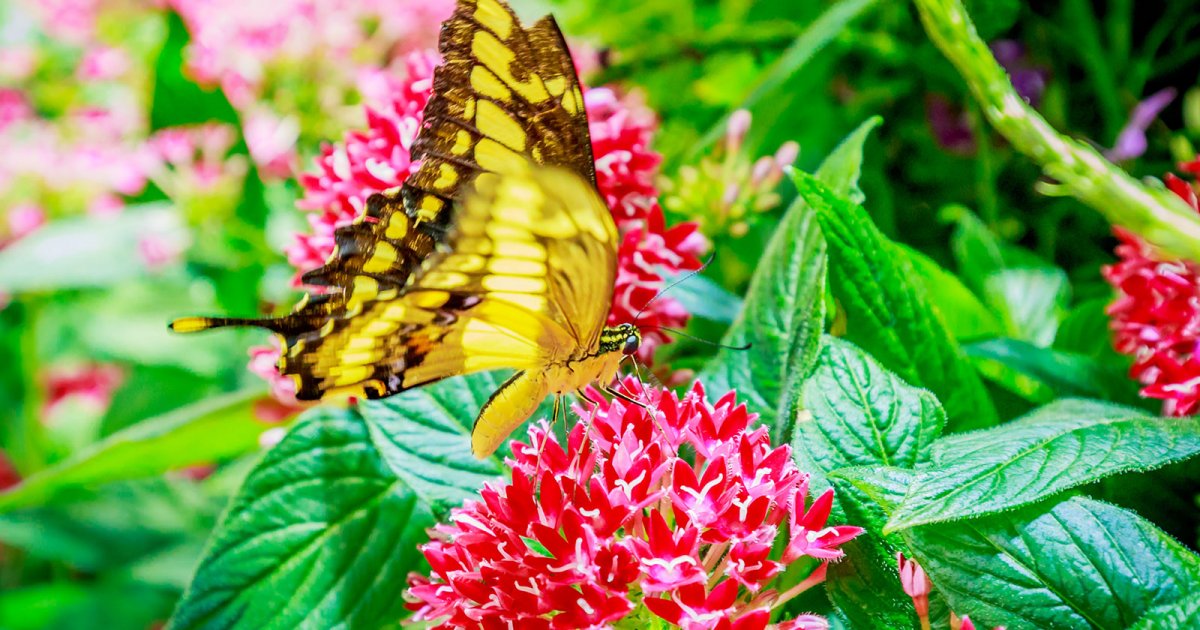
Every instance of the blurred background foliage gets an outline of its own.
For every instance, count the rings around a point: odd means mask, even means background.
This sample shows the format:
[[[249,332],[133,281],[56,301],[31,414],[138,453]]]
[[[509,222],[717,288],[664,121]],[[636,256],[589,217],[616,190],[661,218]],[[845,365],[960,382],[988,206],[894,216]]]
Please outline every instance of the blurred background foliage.
[[[251,330],[196,339],[172,337],[165,328],[170,317],[192,313],[267,313],[286,308],[296,296],[284,249],[306,226],[297,174],[310,171],[322,145],[366,124],[362,110],[389,73],[403,72],[405,53],[433,45],[445,2],[328,0],[301,26],[248,2],[101,0],[0,3],[0,194],[0,300],[0,487],[16,486],[0,498],[0,628],[151,627],[168,616],[220,511],[252,460],[293,414],[267,397],[268,386],[246,368],[247,350],[264,336]],[[951,326],[986,376],[1006,418],[1063,393],[1081,393],[1157,408],[1136,398],[1125,360],[1111,350],[1103,308],[1112,295],[1099,270],[1113,260],[1111,229],[1102,217],[1072,199],[1038,194],[1039,169],[991,131],[953,68],[926,38],[913,7],[900,1],[561,0],[512,2],[526,19],[553,11],[586,64],[589,85],[613,83],[640,92],[662,122],[653,147],[663,154],[663,203],[672,221],[698,220],[717,253],[715,265],[679,296],[695,315],[689,330],[706,339],[719,339],[783,208],[796,194],[784,178],[753,188],[753,160],[798,147],[797,167],[811,172],[845,135],[873,115],[884,120],[868,141],[861,184],[871,216],[885,234],[932,261],[919,265]],[[1146,149],[1121,161],[1136,177],[1161,176],[1193,155],[1200,136],[1200,12],[1180,2],[975,0],[967,8],[1022,92],[1058,130],[1106,149],[1114,147],[1139,103],[1163,89],[1175,96],[1145,125]],[[696,367],[713,349],[685,339],[663,348],[661,359],[676,368]],[[1185,514],[1164,526],[1194,546],[1194,519]],[[740,109],[750,112],[748,132],[731,140],[726,128]],[[315,40],[306,45],[278,41],[278,21]],[[263,25],[240,40],[212,35],[238,23]],[[962,284],[938,284],[939,266],[958,275]],[[731,186],[739,186],[737,211],[722,200]]]

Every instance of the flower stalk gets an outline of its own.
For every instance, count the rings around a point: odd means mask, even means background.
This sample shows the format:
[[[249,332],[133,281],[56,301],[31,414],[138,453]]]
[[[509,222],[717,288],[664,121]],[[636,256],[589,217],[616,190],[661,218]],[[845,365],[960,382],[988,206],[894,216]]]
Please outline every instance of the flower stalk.
[[[1160,249],[1200,262],[1200,217],[1167,190],[1146,186],[1106,159],[1092,147],[1058,133],[1043,117],[1018,95],[1007,75],[977,32],[960,0],[914,0],[929,37],[960,72],[994,128],[1019,151],[1034,160],[1057,185],[1044,187],[1042,192],[1069,194],[1102,214],[1113,223],[1137,234]]]

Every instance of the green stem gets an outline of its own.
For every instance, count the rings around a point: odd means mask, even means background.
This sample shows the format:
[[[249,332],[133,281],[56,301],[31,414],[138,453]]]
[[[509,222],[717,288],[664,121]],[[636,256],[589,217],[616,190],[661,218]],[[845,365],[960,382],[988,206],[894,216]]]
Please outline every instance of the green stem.
[[[928,35],[960,72],[991,123],[1017,150],[1039,164],[1047,177],[1058,183],[1056,187],[1103,214],[1112,222],[1136,233],[1154,245],[1173,254],[1200,262],[1200,215],[1167,189],[1147,187],[1108,161],[1090,146],[1061,135],[1016,93],[1007,76],[978,35],[960,0],[914,0]]]

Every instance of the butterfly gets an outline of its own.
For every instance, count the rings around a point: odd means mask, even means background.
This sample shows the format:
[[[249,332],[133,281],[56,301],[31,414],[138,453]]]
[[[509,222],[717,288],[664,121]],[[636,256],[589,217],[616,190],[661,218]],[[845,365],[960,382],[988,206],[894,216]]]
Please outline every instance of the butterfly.
[[[477,457],[490,456],[548,395],[555,394],[555,415],[563,394],[612,381],[623,358],[637,352],[642,336],[634,323],[606,326],[616,275],[618,231],[608,208],[598,192],[582,92],[562,34],[550,15],[524,28],[508,6],[498,0],[459,0],[454,13],[442,26],[439,47],[444,63],[435,70],[432,92],[412,154],[421,164],[399,189],[371,195],[361,219],[335,232],[336,249],[325,265],[302,276],[305,283],[316,287],[286,316],[259,319],[186,317],[171,323],[174,331],[191,332],[226,326],[256,326],[274,331],[281,339],[280,372],[294,379],[299,400],[314,400],[336,395],[377,399],[455,375],[502,368],[517,370],[482,407],[472,430],[472,450]]]

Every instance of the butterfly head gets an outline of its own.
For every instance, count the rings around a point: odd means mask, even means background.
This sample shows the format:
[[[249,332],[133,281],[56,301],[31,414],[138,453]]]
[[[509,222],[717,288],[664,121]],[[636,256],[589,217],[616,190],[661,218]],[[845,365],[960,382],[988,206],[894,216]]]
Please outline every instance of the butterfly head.
[[[639,330],[634,324],[625,323],[614,327],[607,327],[602,331],[599,344],[601,353],[620,352],[625,355],[631,355],[636,353],[640,346],[642,338]]]

